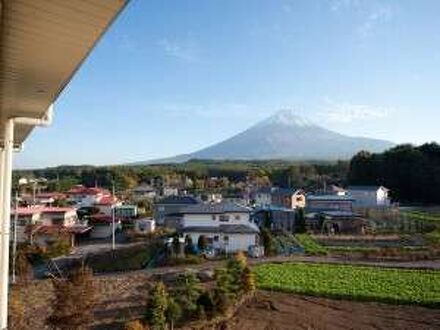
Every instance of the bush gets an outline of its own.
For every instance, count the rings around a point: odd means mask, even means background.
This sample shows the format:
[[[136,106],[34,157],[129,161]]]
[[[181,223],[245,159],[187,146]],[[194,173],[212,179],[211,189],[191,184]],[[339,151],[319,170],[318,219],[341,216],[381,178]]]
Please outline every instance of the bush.
[[[197,304],[199,307],[203,307],[204,312],[207,317],[211,317],[214,315],[216,307],[215,303],[214,298],[211,292],[207,290],[202,293],[199,297],[197,301]]]
[[[93,319],[93,309],[95,302],[95,291],[94,284],[92,269],[82,266],[75,269],[65,278],[52,280],[54,288],[55,299],[53,301],[53,312],[48,321],[50,325],[56,329],[81,329],[86,327]]]
[[[241,280],[241,284],[242,290],[246,293],[250,293],[255,291],[256,289],[256,283],[255,276],[252,272],[250,268],[247,265],[243,270]]]
[[[17,330],[25,329],[25,306],[23,302],[19,292],[16,286],[13,286],[11,289],[9,306],[8,319],[9,328],[12,329],[19,329]]]
[[[143,325],[141,321],[137,320],[133,321],[131,321],[125,324],[124,329],[125,330],[147,330],[147,328]]]

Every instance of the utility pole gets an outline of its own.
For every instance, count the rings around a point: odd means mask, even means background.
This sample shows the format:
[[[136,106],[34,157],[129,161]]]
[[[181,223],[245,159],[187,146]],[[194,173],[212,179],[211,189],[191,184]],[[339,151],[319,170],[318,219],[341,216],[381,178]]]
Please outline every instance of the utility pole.
[[[18,192],[19,186],[17,186],[17,189],[15,193],[15,204],[14,223],[13,230],[14,228],[13,237],[13,244],[12,269],[12,283],[15,284],[16,282],[16,262],[17,242],[17,233],[18,213]]]
[[[112,205],[112,249],[114,252],[115,248],[115,208],[113,204]],[[114,179],[112,182],[112,200],[115,196],[115,188]]]

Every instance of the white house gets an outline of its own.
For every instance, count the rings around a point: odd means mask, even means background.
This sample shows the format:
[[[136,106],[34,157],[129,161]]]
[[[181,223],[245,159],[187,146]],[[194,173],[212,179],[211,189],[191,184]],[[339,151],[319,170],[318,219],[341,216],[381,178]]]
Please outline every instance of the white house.
[[[149,185],[144,184],[134,188],[131,191],[133,201],[152,200],[156,197],[157,193],[155,188]]]
[[[97,203],[103,198],[111,197],[111,193],[108,190],[96,187],[89,188],[82,185],[77,185],[70,189],[67,193],[71,201],[75,203],[80,207],[88,207],[92,206]]]
[[[261,207],[269,207],[272,203],[272,193],[274,190],[274,188],[268,187],[264,187],[255,192],[255,196],[254,194],[255,205]]]
[[[24,208],[18,208],[17,213],[17,242],[30,242],[42,246],[46,246],[60,237],[69,238],[73,247],[75,240],[75,236],[88,232],[91,228],[85,225],[79,223],[75,208],[67,207],[28,207]],[[15,209],[11,216],[11,221],[12,227],[15,222]],[[11,234],[11,239],[14,237]]]
[[[155,220],[152,218],[141,218],[143,219],[139,219],[135,220],[134,225],[134,229],[137,233],[142,234],[146,234],[151,233],[155,231]]]
[[[382,186],[349,186],[347,190],[350,197],[354,199],[354,207],[386,207],[390,205],[389,191],[390,190]]]
[[[204,236],[212,247],[217,250],[222,250],[227,252],[248,251],[249,247],[257,245],[259,230],[257,226],[250,221],[250,212],[248,208],[229,203],[217,203],[215,204],[198,204],[185,207],[181,212],[181,233],[190,236],[194,244],[197,244],[200,236]]]

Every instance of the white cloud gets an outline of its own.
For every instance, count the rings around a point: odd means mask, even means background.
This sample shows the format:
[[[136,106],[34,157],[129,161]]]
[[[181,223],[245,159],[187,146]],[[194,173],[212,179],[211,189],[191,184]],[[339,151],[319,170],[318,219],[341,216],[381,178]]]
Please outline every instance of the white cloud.
[[[360,3],[359,0],[330,0],[329,2],[330,10],[334,12],[338,12],[344,9],[351,8],[359,6]]]
[[[393,17],[394,14],[392,9],[390,6],[381,4],[376,6],[370,11],[365,20],[357,29],[357,31],[360,37],[367,37],[371,35],[377,28],[379,26],[390,21]]]
[[[361,104],[354,104],[347,102],[338,103],[330,99],[326,99],[325,104],[322,108],[322,111],[317,115],[330,122],[349,123],[357,121],[376,120],[388,117],[390,113],[394,112],[394,109],[385,107],[380,107]]]
[[[172,40],[167,38],[165,38],[159,41],[159,45],[164,51],[168,56],[171,56],[185,62],[201,62],[201,53],[200,49],[194,40],[190,39],[183,41]]]

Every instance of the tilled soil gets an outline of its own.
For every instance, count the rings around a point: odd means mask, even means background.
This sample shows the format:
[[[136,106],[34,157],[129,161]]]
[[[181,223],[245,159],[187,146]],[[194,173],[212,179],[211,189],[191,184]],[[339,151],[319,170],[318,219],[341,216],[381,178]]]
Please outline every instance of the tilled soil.
[[[232,319],[228,323],[228,329],[239,330],[317,329],[335,330],[348,329],[360,329],[364,330],[373,329],[425,330],[440,329],[440,309],[433,309],[416,306],[392,305],[370,302],[357,302],[314,297],[309,297],[290,294],[259,291],[255,298],[239,308]]]

